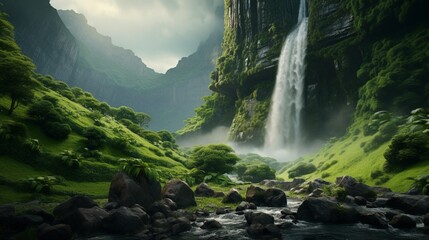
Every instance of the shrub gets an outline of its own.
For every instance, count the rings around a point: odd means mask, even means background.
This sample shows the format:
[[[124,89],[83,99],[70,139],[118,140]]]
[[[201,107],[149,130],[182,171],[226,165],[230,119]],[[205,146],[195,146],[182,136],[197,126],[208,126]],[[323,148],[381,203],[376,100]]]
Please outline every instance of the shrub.
[[[121,170],[131,177],[135,179],[137,179],[141,176],[143,175],[150,180],[154,181],[158,181],[159,179],[159,175],[158,171],[154,168],[151,167],[140,159],[120,159],[119,161],[121,164]]]
[[[69,125],[67,124],[55,122],[49,122],[45,124],[44,123],[43,130],[44,132],[47,136],[57,140],[63,140],[67,139],[69,135],[72,131]]]
[[[388,167],[393,167],[397,166],[401,167],[408,166],[421,161],[424,160],[427,155],[429,148],[429,136],[421,132],[410,132],[397,135],[393,138],[391,143],[388,148],[384,154]]]
[[[214,145],[201,146],[195,147],[192,151],[190,158],[192,166],[207,173],[213,173],[222,174],[231,172],[239,159],[234,153],[233,149],[227,145],[221,144],[212,144]]]
[[[51,102],[46,100],[43,100],[30,105],[27,111],[27,115],[31,117],[37,121],[45,121],[49,119],[46,119],[48,114],[54,111],[54,106]]]
[[[275,171],[265,164],[260,164],[262,165],[258,165],[250,166],[246,169],[241,178],[245,181],[249,181],[253,183],[258,183],[266,179],[275,179]]]
[[[384,175],[385,174],[381,171],[379,170],[376,170],[372,171],[370,175],[372,179],[375,179],[380,177]]]
[[[43,176],[45,177],[41,177],[29,178],[24,181],[24,185],[33,192],[47,194],[51,193],[53,186],[54,185],[59,184],[60,180],[55,177],[51,176]]]
[[[161,137],[155,132],[149,131],[143,131],[142,133],[142,137],[149,141],[149,142],[153,143],[157,143],[161,141]]]
[[[9,121],[4,121],[0,126],[0,139],[6,142],[6,141],[17,140],[22,139],[27,137],[27,129],[25,125],[21,123],[17,122]]]
[[[330,174],[328,173],[324,173],[320,176],[323,178],[326,178],[330,176]]]
[[[314,164],[308,163],[300,163],[295,167],[288,171],[289,175],[289,178],[293,178],[297,177],[314,172],[315,170],[316,172],[316,167]]]
[[[418,189],[420,193],[425,195],[429,195],[429,174],[425,174],[427,175],[420,176],[413,178],[410,177],[406,179],[413,181],[412,186],[414,188]]]
[[[96,127],[90,127],[92,128],[88,128],[84,134],[84,138],[85,136],[87,138],[86,145],[88,149],[92,150],[99,149],[104,146],[105,143],[107,138],[105,134],[100,128]]]
[[[80,158],[81,158],[79,154],[71,150],[64,150],[60,155],[61,161],[69,167],[75,169],[79,168],[81,165]]]

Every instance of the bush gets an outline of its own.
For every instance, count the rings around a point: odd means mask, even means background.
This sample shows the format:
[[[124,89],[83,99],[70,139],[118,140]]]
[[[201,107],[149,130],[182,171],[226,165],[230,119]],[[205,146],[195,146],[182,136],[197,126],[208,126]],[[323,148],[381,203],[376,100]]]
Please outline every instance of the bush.
[[[289,178],[293,178],[297,177],[314,172],[317,169],[315,165],[310,163],[300,163],[295,167],[288,171],[289,175]]]
[[[324,173],[320,176],[323,178],[326,178],[330,176],[330,174],[328,173]]]
[[[275,179],[275,171],[265,164],[260,164],[262,165],[258,165],[250,166],[246,169],[241,178],[241,179],[245,181],[249,181],[253,183],[258,183],[266,179]]]
[[[376,170],[372,171],[370,175],[372,179],[375,179],[380,177],[384,175],[385,174],[381,171],[379,170]]]
[[[22,139],[27,137],[27,129],[25,125],[21,123],[17,122],[9,121],[4,121],[0,126],[0,139],[6,142],[6,141],[17,140]]]
[[[195,147],[192,151],[190,158],[192,167],[196,168],[203,171],[207,173],[215,173],[220,175],[222,174],[231,172],[239,159],[234,153],[233,149],[227,145],[221,144],[212,144],[214,145],[201,146]]]
[[[99,149],[103,147],[105,143],[107,138],[105,134],[100,128],[96,127],[90,127],[92,128],[88,128],[84,134],[84,138],[85,136],[87,138],[86,145],[88,149],[92,150]]]
[[[143,131],[142,133],[142,137],[149,141],[150,142],[154,144],[155,143],[157,143],[161,141],[161,137],[155,132],[149,131]]]
[[[37,121],[44,121],[48,120],[46,118],[49,113],[56,110],[54,110],[54,106],[50,101],[44,100],[43,100],[30,105],[27,111],[27,115],[31,117]]]
[[[63,140],[67,139],[69,135],[72,131],[69,125],[67,124],[55,122],[49,122],[45,124],[44,123],[43,130],[44,132],[47,136],[52,138],[56,140]]]
[[[393,138],[391,143],[388,148],[384,154],[386,161],[387,167],[393,167],[397,166],[402,167],[408,166],[424,160],[427,155],[429,148],[429,136],[421,132],[410,132],[397,135]]]

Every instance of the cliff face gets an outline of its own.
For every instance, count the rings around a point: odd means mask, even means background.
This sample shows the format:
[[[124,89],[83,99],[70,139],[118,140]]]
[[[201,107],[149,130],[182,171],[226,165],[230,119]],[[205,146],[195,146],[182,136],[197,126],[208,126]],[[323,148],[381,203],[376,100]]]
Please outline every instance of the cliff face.
[[[71,11],[57,11],[50,5],[48,0],[0,0],[3,5],[2,10],[9,15],[9,19],[15,28],[18,43],[26,55],[32,58],[37,67],[38,72],[49,75],[90,92],[97,98],[117,107],[125,105],[131,107],[135,110],[148,113],[152,118],[151,129],[165,129],[174,131],[180,128],[186,118],[191,116],[194,109],[202,103],[201,98],[209,93],[208,86],[210,81],[209,74],[214,68],[213,62],[220,47],[221,33],[214,33],[206,42],[201,44],[196,53],[181,60],[176,68],[170,70],[165,74],[160,74],[147,67],[133,52],[113,45],[110,38],[99,34],[96,29],[88,25],[84,16]]]
[[[428,76],[427,56],[423,54],[428,45],[422,43],[428,40],[427,22],[423,21],[425,14],[422,9],[428,8],[428,2],[423,0],[397,1],[367,1],[309,0],[307,4],[309,21],[305,84],[305,105],[303,115],[304,138],[311,139],[342,135],[354,119],[365,118],[378,110],[386,110],[399,113],[427,104],[429,85],[424,81]],[[263,144],[264,129],[275,79],[277,62],[283,40],[295,22],[299,1],[253,1],[225,0],[225,29],[222,56],[218,59],[210,89],[218,93],[212,96],[219,103],[211,108],[207,101],[202,107],[206,111],[199,111],[187,129],[209,129],[218,121],[230,123],[230,139],[242,143]],[[220,107],[235,113],[233,117],[219,117]]]

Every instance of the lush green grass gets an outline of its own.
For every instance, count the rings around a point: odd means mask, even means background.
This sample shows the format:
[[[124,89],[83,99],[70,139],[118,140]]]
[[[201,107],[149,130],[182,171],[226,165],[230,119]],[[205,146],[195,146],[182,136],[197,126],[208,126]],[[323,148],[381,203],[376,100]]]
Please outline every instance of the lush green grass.
[[[335,182],[336,177],[348,175],[356,178],[369,185],[378,185],[388,187],[394,191],[405,192],[411,187],[412,181],[406,179],[409,177],[414,177],[429,173],[429,159],[412,166],[400,172],[386,172],[382,169],[385,163],[385,159],[383,155],[387,148],[390,142],[386,142],[373,151],[366,153],[361,146],[362,143],[369,143],[373,136],[365,136],[361,133],[356,135],[351,135],[347,137],[328,144],[317,153],[307,156],[290,166],[277,176],[289,181],[288,170],[295,166],[300,162],[312,163],[317,167],[317,171],[300,177],[309,180],[322,177],[328,181]],[[372,172],[377,170],[381,171],[383,175],[374,179],[370,176]],[[333,161],[338,161],[330,166]],[[385,177],[385,182],[380,180]],[[329,166],[326,170],[324,166]]]

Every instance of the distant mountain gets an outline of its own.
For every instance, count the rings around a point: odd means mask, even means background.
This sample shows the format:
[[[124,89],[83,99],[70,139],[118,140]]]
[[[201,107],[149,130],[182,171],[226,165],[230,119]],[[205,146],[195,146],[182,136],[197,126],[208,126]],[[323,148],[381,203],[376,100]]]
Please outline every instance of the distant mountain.
[[[22,47],[23,53],[32,58],[37,67],[37,71],[43,74],[51,75],[71,85],[80,87],[90,92],[97,98],[117,107],[123,105],[131,107],[137,111],[147,112],[152,118],[150,129],[165,129],[174,131],[182,127],[185,119],[193,115],[193,110],[202,103],[201,98],[210,92],[207,87],[210,81],[209,74],[214,68],[213,60],[220,49],[222,38],[222,32],[214,33],[208,40],[201,44],[196,53],[182,59],[175,68],[169,70],[165,75],[157,73],[148,67],[131,51],[113,45],[111,39],[98,33],[95,28],[88,25],[84,16],[71,11],[57,11],[50,5],[48,0],[0,0],[3,5],[1,9],[9,15],[9,20],[15,27],[17,43]]]

